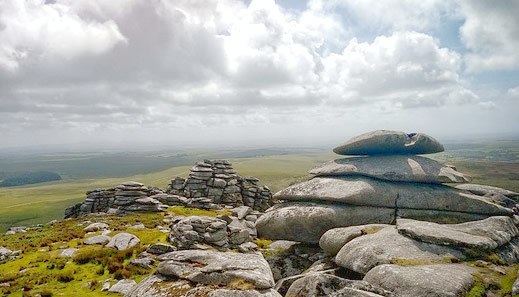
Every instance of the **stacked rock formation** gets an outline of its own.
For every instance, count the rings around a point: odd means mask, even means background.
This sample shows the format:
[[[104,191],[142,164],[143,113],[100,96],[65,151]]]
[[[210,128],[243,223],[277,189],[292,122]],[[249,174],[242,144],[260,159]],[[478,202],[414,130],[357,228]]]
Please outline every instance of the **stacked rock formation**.
[[[193,167],[187,179],[176,177],[172,179],[170,184],[166,191],[167,193],[188,198],[188,206],[199,208],[212,209],[217,208],[221,205],[239,206],[244,205],[252,208],[256,210],[264,211],[271,206],[272,194],[268,187],[258,185],[258,179],[252,177],[248,178],[238,176],[230,163],[225,160],[204,160],[203,162],[199,162]]]
[[[258,186],[258,178],[238,176],[228,161],[224,160],[204,160],[203,162],[199,162],[192,168],[188,178],[174,177],[166,190],[146,186],[141,183],[130,181],[112,188],[88,191],[85,201],[67,208],[65,212],[65,218],[77,217],[93,213],[155,212],[164,210],[168,206],[185,206],[204,209],[218,209],[224,206],[238,207],[244,205],[256,210],[263,211],[269,208],[272,203],[272,191],[266,186]]]
[[[443,152],[443,146],[435,139],[427,135],[419,133],[407,134],[400,132],[380,130],[360,135],[333,150],[338,154],[355,156],[335,160],[315,168],[310,171],[315,177],[307,181],[293,185],[275,194],[274,199],[285,201],[267,211],[257,222],[257,228],[260,235],[272,239],[284,239],[316,244],[323,233],[332,228],[369,224],[395,224],[398,218],[408,218],[441,223],[458,223],[483,219],[492,216],[511,216],[512,210],[493,203],[486,198],[442,183],[469,183],[469,177],[457,171],[451,166],[447,166],[433,160],[416,155]]]
[[[87,192],[87,197],[84,202],[75,205],[65,210],[65,218],[76,217],[93,213],[115,213],[138,212],[156,212],[161,211],[166,207],[159,200],[152,198],[161,192],[159,189],[148,187],[139,182],[129,181],[121,184],[113,188],[103,189],[97,189]]]

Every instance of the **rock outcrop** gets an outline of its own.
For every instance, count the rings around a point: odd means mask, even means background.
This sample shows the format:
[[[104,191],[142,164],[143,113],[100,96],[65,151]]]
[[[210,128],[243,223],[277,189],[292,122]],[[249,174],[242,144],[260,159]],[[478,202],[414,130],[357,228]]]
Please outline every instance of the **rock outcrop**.
[[[157,273],[145,279],[130,291],[126,296],[133,297],[150,297],[169,296],[168,293],[174,296],[249,296],[277,297],[282,296],[273,290],[274,281],[268,264],[260,254],[225,253],[209,250],[186,250],[167,253],[157,257],[160,262],[157,268]]]
[[[391,131],[375,131],[354,138],[334,150],[337,154],[366,155],[368,156],[343,158],[325,164],[309,171],[315,176],[311,179],[291,186],[275,194],[274,199],[284,202],[268,210],[257,222],[257,228],[260,235],[270,239],[283,239],[311,243],[317,243],[326,230],[334,228],[370,224],[395,224],[397,218],[405,218],[442,223],[457,223],[484,219],[493,216],[510,216],[515,212],[508,201],[502,200],[497,204],[490,197],[480,196],[464,190],[451,187],[441,183],[466,183],[470,178],[450,167],[428,158],[412,155],[431,153],[443,151],[443,146],[431,137],[424,134],[408,134]]]
[[[203,162],[199,162],[193,167],[187,179],[183,179],[178,177],[172,179],[170,184],[166,190],[167,193],[185,197],[188,198],[188,205],[199,208],[214,208],[218,205],[222,205],[239,206],[244,205],[256,210],[264,211],[271,206],[272,195],[269,187],[257,185],[259,179],[252,177],[242,177],[238,176],[230,163],[225,160],[204,160]]]
[[[103,189],[96,189],[88,192],[85,201],[67,208],[65,212],[65,218],[77,217],[93,213],[113,213],[150,212],[161,212],[169,206],[184,206],[205,209],[218,209],[224,206],[247,206],[255,210],[264,211],[272,205],[272,192],[268,187],[258,185],[259,179],[252,177],[244,177],[238,176],[228,161],[224,160],[204,160],[203,162],[199,162],[192,168],[188,178],[174,177],[171,182],[165,190],[147,186],[133,181],[125,182],[113,188]]]

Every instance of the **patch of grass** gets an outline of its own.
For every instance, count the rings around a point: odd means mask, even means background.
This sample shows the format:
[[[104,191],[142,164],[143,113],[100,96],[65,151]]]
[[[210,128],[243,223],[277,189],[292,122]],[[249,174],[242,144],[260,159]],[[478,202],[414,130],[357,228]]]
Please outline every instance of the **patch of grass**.
[[[446,258],[438,259],[426,259],[428,260],[420,259],[413,259],[395,258],[390,260],[390,263],[402,266],[418,266],[425,265],[440,264],[451,263],[456,262],[456,259],[455,259],[447,257]]]
[[[184,216],[202,216],[215,217],[219,215],[231,215],[232,213],[229,209],[215,210],[208,210],[178,206],[174,206],[167,209],[168,213],[174,213],[175,215]]]
[[[270,240],[258,238],[259,239],[254,240],[253,242],[261,249],[267,249],[272,243],[272,241]]]
[[[518,275],[517,272],[519,264],[517,264],[506,266],[496,266],[495,264],[483,264],[480,262],[468,262],[467,264],[477,269],[477,273],[474,274],[474,284],[470,291],[467,293],[466,297],[494,296],[499,297],[511,296],[512,286]],[[496,269],[496,267],[500,268]]]

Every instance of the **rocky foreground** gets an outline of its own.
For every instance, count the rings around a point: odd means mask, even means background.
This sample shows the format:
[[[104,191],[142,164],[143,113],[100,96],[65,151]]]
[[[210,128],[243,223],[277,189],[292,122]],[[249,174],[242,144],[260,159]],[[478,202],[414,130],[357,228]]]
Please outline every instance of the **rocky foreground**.
[[[390,131],[375,131],[354,138],[334,149],[336,153],[349,156],[329,162],[310,170],[311,179],[292,185],[272,196],[267,187],[257,185],[258,179],[239,177],[226,160],[198,162],[187,179],[173,178],[168,188],[161,190],[130,181],[114,188],[90,191],[85,202],[67,209],[68,220],[53,223],[69,240],[18,251],[0,246],[0,267],[15,271],[0,271],[0,287],[5,295],[15,295],[19,289],[42,296],[57,296],[71,286],[82,285],[73,295],[100,296],[115,294],[127,296],[231,296],[242,297],[265,296],[356,296],[369,297],[392,296],[416,297],[427,296],[511,296],[519,293],[519,284],[516,280],[519,267],[519,219],[515,200],[519,194],[500,188],[470,184],[470,177],[449,166],[419,155],[441,152],[444,147],[432,137],[420,133],[412,134]],[[55,282],[42,277],[22,287],[16,277],[27,283],[27,275],[44,265],[58,277],[57,292],[36,291],[36,287]],[[33,241],[43,237],[18,227],[0,239],[16,247],[15,239],[24,240],[23,234],[31,234]],[[35,253],[47,253],[46,265],[32,259]],[[73,269],[78,277],[61,275],[68,269]],[[90,270],[98,270],[95,277]]]

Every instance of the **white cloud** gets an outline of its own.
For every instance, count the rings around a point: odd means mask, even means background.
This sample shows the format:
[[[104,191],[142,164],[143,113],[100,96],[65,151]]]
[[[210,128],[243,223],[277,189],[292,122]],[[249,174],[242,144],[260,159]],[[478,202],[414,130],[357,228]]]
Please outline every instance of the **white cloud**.
[[[511,70],[519,68],[519,2],[514,0],[493,1],[477,0],[461,0],[461,10],[465,20],[460,30],[462,40],[466,46],[471,52],[466,56],[467,70],[471,72],[479,72],[487,70]]]
[[[9,71],[15,71],[26,59],[38,63],[38,59],[53,59],[57,62],[63,59],[72,59],[82,55],[100,55],[110,50],[117,44],[126,42],[125,38],[119,31],[114,21],[98,22],[82,19],[67,6],[59,4],[46,5],[43,1],[31,0],[27,1],[5,0],[0,3],[0,38],[1,42],[0,51],[0,66]]]

